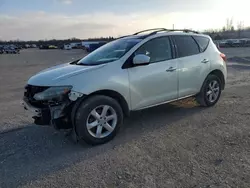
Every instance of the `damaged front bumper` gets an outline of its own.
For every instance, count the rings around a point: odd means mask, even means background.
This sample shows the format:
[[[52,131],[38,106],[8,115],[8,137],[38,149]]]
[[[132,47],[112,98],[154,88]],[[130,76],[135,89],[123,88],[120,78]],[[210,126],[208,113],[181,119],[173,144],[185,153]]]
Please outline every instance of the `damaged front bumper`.
[[[48,108],[37,108],[33,106],[29,103],[27,99],[24,98],[22,102],[21,103],[21,104],[27,112],[29,116],[30,116],[34,119],[34,123],[40,125],[49,125],[51,120],[50,109]]]
[[[22,103],[21,103],[23,107],[30,115],[34,120],[34,123],[38,125],[51,125],[55,127],[57,129],[65,129],[72,128],[71,118],[71,114],[72,108],[74,104],[78,97],[80,97],[83,95],[77,95],[77,93],[73,92],[68,95],[66,95],[59,101],[52,100],[48,101],[38,101],[34,99],[34,94],[38,92],[39,91],[40,92],[46,88],[39,87],[35,86],[29,86],[26,89]]]
[[[67,129],[72,127],[70,115],[71,115],[71,108],[72,104],[67,102],[61,104],[53,105],[49,105],[45,107],[39,108],[33,106],[26,100],[28,99],[25,99],[22,101],[22,105],[24,108],[30,115],[34,120],[34,123],[38,125],[49,125],[53,126],[57,129]]]

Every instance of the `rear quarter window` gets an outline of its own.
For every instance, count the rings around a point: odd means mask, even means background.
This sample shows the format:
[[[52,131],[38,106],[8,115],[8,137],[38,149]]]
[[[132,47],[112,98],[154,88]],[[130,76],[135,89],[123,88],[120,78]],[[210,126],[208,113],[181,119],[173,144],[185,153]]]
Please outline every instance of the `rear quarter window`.
[[[195,39],[199,46],[200,50],[200,52],[204,52],[207,48],[210,40],[209,39],[209,38],[201,36],[193,36],[194,40]]]

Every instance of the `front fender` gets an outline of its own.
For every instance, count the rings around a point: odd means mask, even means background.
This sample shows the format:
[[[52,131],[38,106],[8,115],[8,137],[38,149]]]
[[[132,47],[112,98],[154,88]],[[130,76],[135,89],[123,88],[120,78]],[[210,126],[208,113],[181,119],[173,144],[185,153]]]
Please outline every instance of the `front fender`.
[[[93,71],[86,72],[61,81],[59,85],[71,85],[73,86],[72,91],[78,92],[84,95],[89,95],[95,92],[102,90],[111,90],[121,94],[126,101],[130,108],[129,82],[127,69],[121,69],[120,65],[119,64],[114,62],[115,63],[110,63],[103,67],[99,69],[96,69]]]

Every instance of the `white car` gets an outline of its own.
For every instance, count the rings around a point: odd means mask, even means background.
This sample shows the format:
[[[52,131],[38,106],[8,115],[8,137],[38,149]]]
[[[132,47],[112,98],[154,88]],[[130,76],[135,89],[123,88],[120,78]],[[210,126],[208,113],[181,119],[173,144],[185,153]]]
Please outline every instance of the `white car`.
[[[69,44],[65,45],[64,45],[63,49],[66,50],[71,50],[72,48],[73,47]]]
[[[117,133],[123,122],[124,117],[129,116],[130,112],[144,109],[189,97],[194,96],[201,105],[209,107],[215,105],[219,99],[222,91],[225,87],[227,72],[225,57],[217,48],[209,36],[188,30],[151,29],[120,38],[105,45],[79,60],[50,68],[38,73],[29,79],[25,90],[23,107],[31,112],[36,124],[50,124],[59,129],[65,128],[72,128],[78,139],[82,139],[88,143],[93,145],[105,143],[113,138]]]

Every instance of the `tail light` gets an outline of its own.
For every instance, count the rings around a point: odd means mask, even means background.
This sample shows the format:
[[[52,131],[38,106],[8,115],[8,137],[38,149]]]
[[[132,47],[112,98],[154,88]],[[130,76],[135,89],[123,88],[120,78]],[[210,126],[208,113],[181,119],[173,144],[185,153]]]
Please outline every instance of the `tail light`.
[[[220,57],[222,58],[225,63],[226,61],[226,55],[222,53],[220,53]]]

